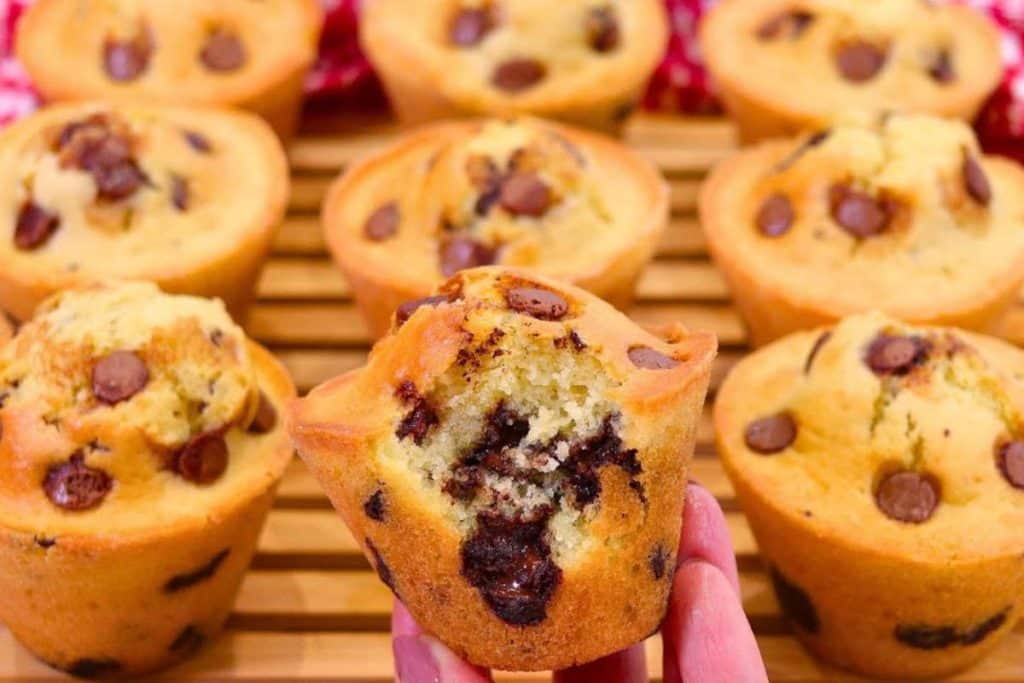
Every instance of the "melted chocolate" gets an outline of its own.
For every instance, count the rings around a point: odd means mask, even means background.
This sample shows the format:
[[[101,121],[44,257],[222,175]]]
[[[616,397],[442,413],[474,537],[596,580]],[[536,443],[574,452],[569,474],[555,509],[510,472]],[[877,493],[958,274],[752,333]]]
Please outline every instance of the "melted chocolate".
[[[561,581],[562,572],[552,559],[546,528],[551,512],[548,508],[530,519],[518,518],[512,519],[493,513],[480,513],[477,518],[477,529],[463,544],[461,554],[462,574],[481,594],[485,602],[500,619],[513,626],[532,626],[543,622],[547,617],[546,608]]]

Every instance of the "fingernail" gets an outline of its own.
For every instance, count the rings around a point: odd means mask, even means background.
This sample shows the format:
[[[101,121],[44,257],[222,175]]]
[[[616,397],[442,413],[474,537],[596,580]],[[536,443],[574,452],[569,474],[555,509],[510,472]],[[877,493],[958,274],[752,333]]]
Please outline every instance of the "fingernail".
[[[441,683],[440,669],[434,658],[432,650],[428,643],[420,637],[406,636],[401,636],[394,639],[393,644],[396,671],[400,683]]]

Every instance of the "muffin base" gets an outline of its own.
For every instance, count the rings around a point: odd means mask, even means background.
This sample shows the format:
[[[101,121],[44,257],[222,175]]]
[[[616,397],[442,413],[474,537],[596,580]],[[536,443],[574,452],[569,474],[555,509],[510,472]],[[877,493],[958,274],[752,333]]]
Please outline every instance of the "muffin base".
[[[970,667],[999,645],[1024,613],[1024,568],[1018,547],[986,555],[974,554],[968,546],[958,557],[941,551],[927,557],[905,553],[901,547],[868,547],[855,532],[823,526],[790,497],[783,502],[773,497],[771,486],[752,475],[742,465],[750,456],[735,450],[746,419],[734,407],[743,405],[745,396],[760,389],[741,363],[721,387],[715,406],[714,419],[717,447],[773,583],[780,607],[807,648],[826,662],[863,675],[901,680],[947,676]],[[822,333],[815,329],[778,343],[800,349],[792,353],[802,359]],[[980,348],[986,343],[1003,347],[1003,343],[963,333],[966,341]],[[770,375],[778,381],[788,381],[786,374]],[[993,353],[1007,353],[991,346]]]
[[[0,619],[22,645],[49,666],[82,677],[130,677],[150,673],[185,659],[220,632],[229,615],[242,580],[254,554],[261,529],[275,497],[277,482],[292,454],[281,420],[273,438],[265,447],[275,450],[266,460],[271,473],[266,486],[211,512],[204,520],[168,527],[143,535],[71,535],[48,538],[0,525]],[[295,393],[285,371],[268,352],[254,345],[249,345],[279,412]]]

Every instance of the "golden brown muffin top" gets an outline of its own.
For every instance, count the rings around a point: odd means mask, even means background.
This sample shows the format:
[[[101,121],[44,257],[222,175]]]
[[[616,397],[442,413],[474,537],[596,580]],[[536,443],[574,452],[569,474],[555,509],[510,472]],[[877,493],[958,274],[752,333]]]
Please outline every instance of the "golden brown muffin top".
[[[995,339],[951,329],[909,326],[877,313],[849,317],[831,330],[794,334],[755,353],[739,365],[720,391],[715,417],[717,437],[729,471],[777,511],[825,535],[874,553],[893,554],[927,561],[942,557],[954,563],[1024,551],[1024,408],[1024,354]]]
[[[323,12],[316,0],[132,0],[37,0],[19,23],[17,42],[18,57],[51,100],[126,97],[177,103],[241,103],[280,81],[300,76],[314,60]]]
[[[394,49],[416,63],[425,78],[435,82],[445,96],[476,112],[542,112],[561,109],[568,103],[602,99],[605,93],[637,90],[661,58],[668,36],[664,8],[658,0],[439,0],[431,2],[416,0],[375,0],[365,5],[363,42],[371,53]]]
[[[735,156],[717,168],[701,194],[701,217],[715,254],[735,261],[759,282],[782,291],[812,307],[842,315],[878,308],[900,318],[921,319],[932,309],[946,311],[971,302],[992,283],[1017,276],[1024,256],[1024,175],[1016,164],[1001,158],[983,156],[971,130],[965,124],[922,115],[892,115],[865,123],[848,123],[799,140],[769,142]]]
[[[702,24],[702,42],[711,72],[739,94],[768,108],[793,113],[821,126],[852,108],[874,112],[901,110],[940,114],[970,109],[962,102],[980,102],[997,85],[1002,74],[999,35],[989,20],[971,8],[948,3],[913,0],[735,0],[719,3]]]
[[[61,283],[117,278],[154,279],[191,271],[253,240],[264,240],[284,210],[288,185],[286,160],[282,148],[265,123],[248,114],[203,108],[175,108],[134,104],[128,105],[73,104],[51,107],[16,123],[0,135],[0,175],[4,176],[0,198],[6,224],[0,242],[0,261],[8,272],[26,280]]]
[[[444,278],[462,269],[492,264],[529,267],[552,276],[578,280],[598,272],[641,238],[661,229],[668,203],[664,183],[650,165],[619,144],[601,137],[529,118],[430,126],[351,170],[332,190],[324,208],[330,244],[339,258],[374,264],[374,270],[417,285],[414,290],[429,291]]]
[[[244,332],[233,323],[220,302],[184,296],[166,296],[150,283],[113,283],[65,292],[50,299],[0,352],[0,522],[16,528],[40,529],[53,533],[137,531],[195,515],[252,479],[264,477],[255,440],[276,425],[276,409],[260,388],[261,375]]]

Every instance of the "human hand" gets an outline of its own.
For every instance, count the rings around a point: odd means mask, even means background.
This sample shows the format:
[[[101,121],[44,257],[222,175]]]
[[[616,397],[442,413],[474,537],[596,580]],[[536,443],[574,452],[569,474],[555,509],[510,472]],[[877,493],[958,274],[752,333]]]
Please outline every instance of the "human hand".
[[[715,498],[698,484],[690,483],[687,492],[682,535],[679,546],[679,566],[675,575],[667,614],[663,627],[663,683],[767,683],[767,676],[756,641],[742,608],[737,567],[725,518]],[[392,633],[397,679],[401,683],[485,683],[492,680],[489,672],[463,661],[437,640],[423,632],[403,605],[396,601],[392,619]],[[648,680],[643,643],[594,662],[554,673],[554,683],[642,683]]]

